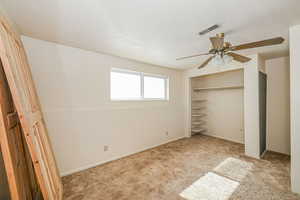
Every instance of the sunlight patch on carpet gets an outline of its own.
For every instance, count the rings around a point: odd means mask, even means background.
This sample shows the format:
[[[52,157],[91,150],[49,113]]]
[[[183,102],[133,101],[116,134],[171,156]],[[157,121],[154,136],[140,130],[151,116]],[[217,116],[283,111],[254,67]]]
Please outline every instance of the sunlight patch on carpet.
[[[186,199],[187,200],[225,200],[229,199],[232,194],[239,185],[239,183],[211,172],[209,172],[204,176],[199,179],[181,193],[180,196]]]
[[[253,168],[253,164],[249,162],[243,161],[242,160],[230,157],[229,157],[217,166],[214,170],[215,172],[219,174],[238,181],[242,181],[252,169]]]

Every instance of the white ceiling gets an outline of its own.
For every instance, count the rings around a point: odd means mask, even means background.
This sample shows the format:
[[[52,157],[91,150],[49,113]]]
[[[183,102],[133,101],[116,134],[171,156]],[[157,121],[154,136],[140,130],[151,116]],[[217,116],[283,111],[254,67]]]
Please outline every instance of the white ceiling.
[[[197,58],[181,61],[175,61],[176,57],[185,56],[207,51],[210,45],[208,37],[218,32],[225,32],[227,40],[234,44],[245,43],[277,36],[282,36],[288,40],[288,27],[300,23],[300,0],[192,0],[37,0],[0,0],[8,13],[16,23],[21,32],[25,35],[41,39],[89,50],[111,54],[144,62],[168,67],[183,68],[193,67],[203,61],[205,57]],[[269,57],[288,52],[288,41],[281,45],[240,52],[244,54],[263,53]],[[197,35],[196,33],[214,24],[220,24],[221,28],[204,36]]]

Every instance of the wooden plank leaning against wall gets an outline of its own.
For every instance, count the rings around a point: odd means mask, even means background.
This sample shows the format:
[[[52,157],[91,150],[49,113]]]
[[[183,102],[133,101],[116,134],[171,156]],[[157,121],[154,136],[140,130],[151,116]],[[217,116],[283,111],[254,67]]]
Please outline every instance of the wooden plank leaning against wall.
[[[37,96],[30,69],[22,42],[19,36],[12,28],[4,17],[0,15],[0,57],[7,80],[21,125],[34,167],[35,173],[43,195],[45,200],[61,200],[63,191],[61,180],[48,135],[45,123],[43,117],[39,101]]]
[[[39,195],[39,188],[37,184],[36,179],[34,172],[33,167],[28,151],[27,146],[24,142],[23,132],[22,131],[17,113],[12,98],[10,91],[2,65],[1,60],[0,62],[0,129],[0,145],[3,156],[8,181],[11,195],[11,199],[16,200],[27,200],[38,199]]]

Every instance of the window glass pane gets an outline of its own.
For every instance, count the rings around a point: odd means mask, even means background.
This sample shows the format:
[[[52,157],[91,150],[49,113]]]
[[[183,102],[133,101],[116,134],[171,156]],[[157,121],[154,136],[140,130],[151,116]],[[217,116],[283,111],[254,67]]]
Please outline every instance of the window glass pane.
[[[111,75],[111,99],[137,99],[141,98],[141,76],[138,74],[134,74],[118,72],[113,72],[112,70]]]
[[[163,78],[154,77],[148,76],[144,76],[144,98],[164,99],[166,98],[165,95],[165,79]]]

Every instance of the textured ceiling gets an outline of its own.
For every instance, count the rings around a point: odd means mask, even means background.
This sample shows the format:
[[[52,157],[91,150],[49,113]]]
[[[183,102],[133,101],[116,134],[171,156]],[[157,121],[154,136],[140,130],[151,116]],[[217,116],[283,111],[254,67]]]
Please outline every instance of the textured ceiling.
[[[16,23],[19,29],[23,34],[28,36],[84,49],[111,54],[157,65],[182,69],[192,67],[202,62],[207,57],[195,58],[176,62],[176,57],[184,56],[207,51],[210,46],[208,37],[218,32],[225,32],[229,41],[233,44],[245,43],[277,36],[282,36],[287,40],[282,45],[240,52],[244,54],[262,53],[269,58],[288,53],[288,30],[289,26],[300,23],[300,0],[294,0],[216,0],[153,0],[149,1],[135,0],[29,0],[22,1],[18,0],[1,0],[1,4]],[[222,26],[215,31],[203,36],[196,33],[214,24],[218,24]]]

